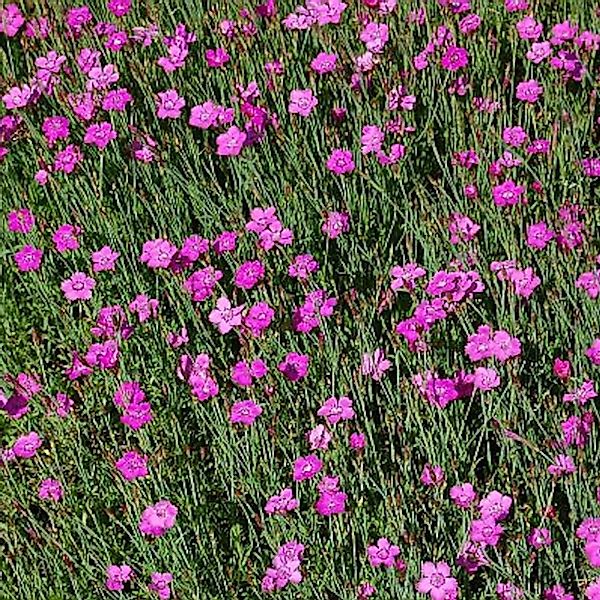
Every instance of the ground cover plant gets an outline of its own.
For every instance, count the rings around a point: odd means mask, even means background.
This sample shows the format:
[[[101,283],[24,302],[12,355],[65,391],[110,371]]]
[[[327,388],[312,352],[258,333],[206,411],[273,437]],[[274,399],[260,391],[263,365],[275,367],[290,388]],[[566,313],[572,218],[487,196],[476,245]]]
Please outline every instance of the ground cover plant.
[[[600,6],[584,0],[412,0],[213,2],[113,0],[74,4],[52,0],[0,6],[0,292],[0,599],[176,598],[455,599],[600,599],[600,495],[598,378],[600,372],[599,109]]]

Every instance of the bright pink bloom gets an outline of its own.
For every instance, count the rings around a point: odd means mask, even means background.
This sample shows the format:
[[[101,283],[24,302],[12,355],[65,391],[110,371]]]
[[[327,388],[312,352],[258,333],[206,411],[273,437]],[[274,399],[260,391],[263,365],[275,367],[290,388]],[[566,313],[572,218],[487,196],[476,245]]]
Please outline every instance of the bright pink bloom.
[[[70,301],[83,300],[90,300],[96,284],[95,280],[82,272],[76,272],[68,279],[61,283],[61,287],[66,299]]]
[[[132,568],[125,564],[121,565],[110,565],[106,570],[106,578],[105,585],[108,590],[113,591],[122,591],[124,588],[124,584],[128,582],[132,578],[133,574]]]
[[[155,537],[160,537],[175,525],[175,522],[178,511],[176,507],[167,500],[161,500],[155,504],[147,507],[142,514],[139,524],[139,529],[143,534]]]
[[[325,417],[329,424],[334,425],[342,420],[350,420],[354,418],[355,413],[352,407],[352,400],[345,396],[341,396],[340,398],[330,397],[317,412],[318,415]]]
[[[231,126],[226,132],[219,135],[216,140],[217,142],[217,154],[221,156],[235,156],[239,155],[247,139],[247,134],[236,126]]]
[[[127,481],[131,481],[137,478],[148,476],[147,461],[147,457],[135,451],[127,451],[115,464],[116,468],[120,471],[122,475]]]
[[[59,480],[52,479],[46,479],[41,482],[38,493],[38,497],[43,500],[52,500],[56,502],[62,498],[64,494],[62,486]]]
[[[305,457],[300,457],[294,462],[293,469],[293,481],[301,481],[313,478],[317,473],[321,471],[323,463],[316,455],[312,454]]]
[[[417,584],[416,589],[419,593],[426,594],[430,594],[432,600],[444,600],[448,598],[455,598],[458,591],[458,583],[456,579],[451,577],[450,566],[445,562],[426,562],[421,565],[421,578]]]
[[[308,117],[314,108],[318,105],[318,101],[316,97],[310,89],[299,89],[291,91],[289,104],[288,107],[289,114],[297,114],[303,117]]]
[[[225,334],[242,324],[242,315],[244,308],[244,304],[233,308],[229,299],[223,296],[217,302],[216,307],[209,315],[209,321],[218,327],[220,334]]]
[[[158,93],[157,106],[157,115],[159,119],[164,119],[168,118],[175,119],[180,117],[182,110],[186,104],[185,99],[179,95],[177,91],[173,89],[170,89],[166,91]]]
[[[244,425],[249,426],[253,424],[258,416],[262,414],[263,410],[261,407],[251,400],[244,400],[246,401],[235,402],[231,408],[230,417],[230,423],[240,423]]]
[[[340,175],[352,172],[355,168],[355,164],[351,152],[347,150],[339,149],[334,149],[327,160],[327,168],[336,175]]]

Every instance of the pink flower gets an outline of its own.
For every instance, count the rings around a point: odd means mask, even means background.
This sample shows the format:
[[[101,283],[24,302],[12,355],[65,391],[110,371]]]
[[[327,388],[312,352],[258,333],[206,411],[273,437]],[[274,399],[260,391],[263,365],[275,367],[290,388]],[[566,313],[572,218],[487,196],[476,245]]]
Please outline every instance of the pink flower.
[[[167,500],[161,500],[155,504],[147,507],[143,512],[139,524],[139,529],[143,534],[155,537],[159,537],[163,535],[174,526],[178,510],[176,507]]]
[[[311,61],[310,65],[312,70],[320,75],[322,75],[334,71],[336,66],[337,56],[334,54],[324,53],[326,52],[321,52]]]
[[[239,129],[237,126],[231,126],[226,132],[219,135],[216,140],[217,142],[217,154],[221,156],[235,156],[239,155],[247,138],[247,134]]]
[[[540,549],[547,546],[550,546],[552,542],[551,533],[547,528],[534,528],[527,538],[528,543],[537,549]]]
[[[147,585],[149,590],[157,593],[160,599],[161,600],[168,600],[171,596],[171,592],[170,585],[173,579],[172,574],[168,572],[166,573],[153,572],[151,575],[151,583]]]
[[[43,252],[43,251],[30,245],[26,245],[13,256],[18,269],[23,272],[36,271],[40,268]]]
[[[560,454],[555,457],[553,462],[548,468],[548,473],[556,477],[560,477],[564,475],[575,473],[577,469],[571,457],[567,455]]]
[[[396,557],[400,554],[400,550],[398,546],[391,544],[387,538],[379,538],[376,545],[367,546],[367,554],[370,565],[374,567],[384,566],[384,567],[389,568],[393,567],[395,562]]]
[[[132,2],[131,0],[108,0],[107,5],[108,10],[116,17],[121,17],[126,15],[130,11]]]
[[[392,364],[385,356],[384,352],[381,348],[377,348],[373,353],[364,353],[362,358],[361,369],[361,373],[366,376],[370,376],[375,381],[380,381],[386,371],[390,368]]]
[[[433,465],[426,463],[421,474],[420,479],[421,483],[428,487],[437,486],[441,485],[445,480],[445,473],[440,465]]]
[[[124,413],[120,418],[120,422],[128,426],[134,430],[138,430],[144,425],[152,421],[153,419],[153,415],[150,403],[146,402],[132,402],[126,406]]]
[[[70,301],[83,300],[90,300],[92,296],[92,291],[95,287],[96,283],[94,279],[81,272],[75,272],[69,279],[65,280],[61,283],[61,287],[66,299]]]
[[[144,243],[142,248],[142,252],[139,259],[142,263],[146,263],[148,267],[153,269],[164,268],[168,268],[177,251],[177,247],[172,244],[167,240],[160,238],[153,240],[149,240]]]
[[[497,521],[502,521],[508,516],[512,503],[512,497],[503,495],[495,489],[479,502],[479,510],[483,519],[490,517],[492,517]]]
[[[285,488],[280,493],[269,498],[264,509],[267,514],[286,514],[291,511],[296,510],[299,506],[299,502],[293,495],[291,488]]]
[[[343,514],[345,511],[345,503],[347,500],[347,494],[338,490],[339,491],[326,492],[322,493],[315,504],[315,508],[318,513],[323,516],[330,516],[336,514]]]
[[[214,68],[219,68],[223,66],[229,62],[231,57],[228,53],[225,48],[219,47],[215,49],[207,49],[205,52],[205,59],[209,67]]]
[[[313,478],[317,473],[321,471],[323,463],[316,455],[312,454],[305,457],[300,457],[294,462],[293,469],[293,481],[301,481]]]
[[[17,4],[11,3],[5,6],[0,12],[0,33],[4,33],[8,37],[14,37],[25,22],[25,20]]]
[[[600,365],[600,338],[595,338],[591,346],[586,350],[585,355],[594,365]]]
[[[349,232],[349,215],[344,212],[331,211],[327,213],[325,221],[322,226],[321,231],[331,239],[335,239],[344,233]]]
[[[106,578],[105,585],[108,590],[113,591],[122,591],[124,588],[124,584],[128,582],[132,578],[133,574],[132,568],[125,564],[121,565],[110,565],[106,570]]]
[[[290,99],[288,107],[289,114],[298,114],[303,117],[308,117],[312,111],[318,104],[318,100],[310,89],[299,89],[291,91],[290,95]]]
[[[369,22],[364,28],[360,35],[360,39],[365,45],[368,51],[377,54],[382,52],[389,39],[389,27],[385,24],[380,24],[373,22]]]
[[[570,378],[571,374],[571,364],[568,360],[564,360],[557,357],[553,363],[553,373],[562,381],[566,381]]]
[[[458,583],[456,579],[451,576],[449,565],[445,562],[426,562],[421,565],[421,578],[417,584],[416,589],[419,593],[426,594],[430,594],[432,600],[444,600],[449,597],[456,597],[458,590]]]
[[[112,249],[110,246],[105,246],[91,255],[92,263],[92,268],[94,272],[109,271],[114,271],[116,260],[119,258],[120,254]]]
[[[300,354],[293,352],[291,352],[286,355],[285,360],[278,364],[278,370],[286,376],[289,380],[294,381],[304,378],[307,374],[310,361],[310,356]]]
[[[240,423],[244,425],[249,426],[253,424],[258,416],[264,412],[262,408],[251,400],[244,400],[246,401],[235,402],[231,408],[230,417],[230,423]]]
[[[105,149],[111,141],[115,140],[117,136],[116,132],[113,128],[111,122],[94,123],[87,128],[84,138],[84,143],[95,146],[101,150]]]
[[[469,54],[466,49],[454,46],[448,46],[441,60],[442,67],[448,71],[454,72],[468,65]]]
[[[366,446],[366,437],[364,434],[355,432],[350,435],[349,442],[350,448],[357,451],[363,450]]]
[[[122,475],[128,482],[140,477],[144,477],[148,475],[147,462],[147,457],[138,453],[135,451],[127,451],[115,464],[116,468],[120,471]]]
[[[58,228],[52,237],[56,250],[61,253],[64,253],[70,250],[78,249],[80,245],[79,242],[78,237],[81,232],[81,228],[70,224],[64,224]]]
[[[327,450],[332,437],[328,430],[323,424],[319,424],[308,432],[307,431],[306,438],[312,451],[317,450]]]
[[[508,181],[493,187],[492,191],[494,202],[497,206],[512,206],[520,203],[524,203],[523,195],[525,191],[525,188],[516,184],[511,180]]]
[[[350,420],[354,418],[355,413],[352,407],[352,400],[345,396],[343,396],[338,399],[334,397],[330,397],[317,412],[318,415],[325,417],[329,424],[334,425],[342,420]]]
[[[58,480],[52,479],[46,479],[41,482],[38,493],[38,497],[43,500],[52,500],[56,502],[60,500],[63,496],[64,492],[61,484]]]
[[[20,436],[13,444],[11,449],[16,457],[23,458],[31,458],[36,455],[37,451],[42,446],[42,440],[36,432],[30,432],[30,433]]]
[[[554,237],[554,232],[550,229],[544,221],[527,226],[527,238],[526,242],[529,247],[537,249],[544,249],[547,245]]]
[[[32,230],[35,224],[35,218],[32,212],[26,208],[22,208],[10,212],[7,218],[9,231],[26,234]]]
[[[500,378],[494,368],[477,367],[474,374],[474,387],[482,391],[489,391],[496,388],[500,385]]]
[[[90,68],[87,73],[88,79],[86,86],[88,91],[92,91],[96,89],[106,89],[119,80],[119,72],[113,64],[108,64],[103,67],[97,66]]]
[[[542,94],[543,90],[542,86],[534,79],[530,79],[530,80],[522,82],[517,85],[516,92],[517,99],[533,104],[539,99]]]
[[[450,490],[450,497],[456,506],[467,510],[476,500],[476,494],[471,483],[465,483],[463,484],[455,485]]]
[[[263,263],[259,260],[248,261],[241,265],[236,271],[234,277],[234,284],[238,287],[249,290],[256,286],[258,282],[264,278],[265,270]]]
[[[216,307],[209,315],[209,321],[218,327],[218,329],[221,334],[226,334],[234,328],[239,327],[242,323],[242,315],[244,308],[244,304],[233,308],[229,299],[223,296],[217,302]]]
[[[185,99],[180,96],[177,91],[173,89],[170,89],[166,91],[158,93],[157,106],[157,115],[159,119],[164,119],[168,118],[175,119],[180,117],[182,110],[186,104]]]
[[[472,521],[470,526],[469,535],[472,541],[485,545],[496,546],[498,543],[505,529],[492,517],[488,517],[481,519]]]
[[[350,151],[341,149],[334,149],[327,160],[327,168],[332,172],[338,175],[340,175],[352,172],[355,168],[355,164],[353,160],[352,154]]]

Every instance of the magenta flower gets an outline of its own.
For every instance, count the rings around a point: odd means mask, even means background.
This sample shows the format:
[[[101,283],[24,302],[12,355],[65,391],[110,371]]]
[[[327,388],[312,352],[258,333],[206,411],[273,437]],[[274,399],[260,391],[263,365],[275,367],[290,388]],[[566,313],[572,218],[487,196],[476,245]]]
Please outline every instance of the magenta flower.
[[[422,484],[429,487],[441,485],[445,480],[445,473],[440,465],[432,465],[427,462],[424,466],[420,479]]]
[[[128,582],[133,576],[133,570],[128,565],[125,564],[121,565],[111,565],[106,568],[106,578],[105,585],[108,590],[113,591],[122,591],[124,588],[124,584]]]
[[[58,502],[62,498],[64,494],[62,486],[59,480],[51,479],[46,479],[41,482],[38,493],[38,497],[43,500],[52,500]]]
[[[484,391],[489,391],[496,388],[500,385],[500,377],[494,368],[477,367],[475,370],[473,383],[475,388]]]
[[[465,509],[469,509],[476,499],[476,493],[471,483],[465,483],[453,486],[450,490],[450,497],[456,506]]]
[[[176,507],[167,500],[161,500],[155,504],[147,507],[143,512],[139,524],[139,529],[143,534],[155,537],[159,537],[163,535],[174,526],[178,510]]]
[[[349,217],[348,213],[342,212],[332,211],[327,213],[326,219],[322,226],[321,231],[331,239],[335,239],[344,233],[349,232]]]
[[[339,491],[326,492],[322,493],[315,504],[315,509],[321,516],[330,516],[336,514],[341,514],[345,512],[345,504],[347,500],[347,494],[338,490]]]
[[[285,375],[289,380],[294,381],[304,378],[307,374],[310,361],[310,357],[307,355],[303,355],[293,352],[289,352],[284,359],[278,366],[279,371]]]
[[[7,218],[9,231],[14,232],[27,234],[32,230],[35,224],[35,218],[32,212],[26,208],[14,210],[9,213]]]
[[[37,271],[40,267],[43,254],[43,251],[30,245],[26,245],[13,256],[18,269],[23,272]]]
[[[370,565],[376,568],[376,567],[383,566],[387,568],[393,567],[395,562],[396,557],[400,554],[400,550],[398,546],[391,544],[387,538],[382,537],[378,539],[377,544],[375,545],[368,546],[367,550],[367,554]]]
[[[127,451],[115,464],[116,468],[120,471],[122,475],[127,481],[131,481],[137,478],[148,476],[147,461],[147,457],[135,451]]]
[[[487,546],[496,546],[498,543],[505,529],[492,517],[487,517],[487,518],[475,520],[471,522],[469,533],[470,539],[474,542]]]
[[[159,119],[166,119],[168,118],[175,119],[180,117],[182,110],[186,104],[185,99],[180,96],[177,91],[173,89],[170,89],[166,91],[158,93],[157,106],[157,115]]]
[[[308,432],[305,437],[309,443],[310,449],[311,451],[318,450],[327,450],[332,437],[328,430],[323,424],[319,424]]]
[[[151,574],[151,583],[147,585],[149,590],[157,593],[161,600],[168,600],[171,596],[171,592],[170,585],[173,579],[172,573],[163,573],[155,572]]]
[[[482,518],[485,519],[491,517],[498,521],[504,520],[509,514],[512,503],[512,497],[503,495],[495,489],[479,502],[479,508]]]
[[[283,515],[295,510],[299,507],[299,502],[293,495],[291,488],[285,488],[280,493],[269,498],[265,506],[265,512],[268,514],[279,514]]]
[[[528,543],[537,549],[541,549],[543,547],[550,546],[552,542],[551,533],[547,528],[534,528],[527,538]]]
[[[355,164],[351,152],[343,149],[334,149],[328,159],[326,164],[328,169],[335,174],[340,175],[352,172],[355,168]]]
[[[64,253],[70,250],[78,249],[80,245],[78,238],[81,232],[81,228],[70,224],[64,224],[58,228],[52,237],[56,250],[61,253]]]
[[[586,350],[585,355],[594,365],[600,365],[600,338],[595,338],[590,347]]]
[[[542,94],[543,90],[542,86],[534,79],[530,79],[530,80],[519,83],[516,89],[516,97],[520,100],[532,104],[538,101],[538,100]]]
[[[13,444],[11,449],[16,457],[23,458],[31,458],[36,455],[37,451],[42,444],[42,440],[36,432],[30,432],[30,433],[20,436]]]
[[[209,315],[209,321],[218,327],[218,329],[221,334],[225,334],[242,324],[242,315],[244,308],[244,304],[233,308],[229,299],[223,296],[217,302],[216,307]]]
[[[116,139],[117,134],[110,122],[103,121],[105,122],[96,123],[89,126],[86,130],[84,138],[84,143],[95,146],[101,150],[104,150],[110,142]]]
[[[294,462],[293,469],[293,481],[301,481],[313,478],[322,469],[323,463],[316,455],[312,454],[305,457],[300,457]]]
[[[450,566],[445,562],[426,562],[421,565],[421,578],[417,584],[416,589],[419,593],[426,594],[430,594],[432,600],[444,600],[449,597],[456,597],[458,590],[458,583],[456,579],[451,577]]]
[[[231,126],[226,132],[219,135],[216,140],[217,144],[217,154],[221,156],[235,156],[239,155],[246,141],[247,137],[246,132],[242,131],[236,126]]]
[[[109,271],[113,271],[115,268],[115,264],[120,255],[119,253],[115,251],[109,246],[103,246],[101,249],[91,254],[92,268],[94,272]]]
[[[385,358],[384,352],[381,348],[377,348],[373,353],[364,353],[362,357],[361,370],[362,375],[371,377],[375,381],[380,381],[385,373],[392,365],[391,361]]]
[[[92,296],[92,291],[95,287],[96,283],[94,279],[81,272],[75,272],[69,279],[65,280],[61,283],[61,289],[63,292],[66,299],[70,301],[83,300],[90,300]]]
[[[264,411],[261,407],[251,400],[244,400],[246,401],[235,402],[231,408],[230,417],[230,423],[240,423],[246,426],[252,425],[256,419]]]
[[[556,477],[560,477],[571,474],[576,472],[576,467],[571,457],[567,455],[560,454],[555,457],[553,462],[548,468],[548,473]]]
[[[318,100],[310,89],[299,89],[291,91],[290,95],[290,99],[288,107],[289,114],[297,114],[303,117],[308,117],[312,111],[318,104]]]
[[[258,282],[264,278],[265,272],[265,268],[263,264],[259,259],[254,261],[248,261],[241,265],[236,271],[234,277],[234,284],[238,287],[249,290],[256,286]]]
[[[323,74],[329,73],[335,70],[337,59],[337,55],[321,52],[311,61],[310,66],[312,70],[320,75],[325,75]]]
[[[120,422],[135,430],[139,429],[144,425],[152,421],[153,415],[150,403],[146,402],[132,402],[126,406],[124,413],[120,418]]]
[[[317,412],[318,415],[325,417],[329,424],[334,425],[342,420],[350,420],[354,418],[355,413],[352,407],[352,400],[345,396],[341,396],[340,398],[330,397]]]
[[[467,66],[468,64],[469,55],[466,49],[454,46],[448,46],[441,60],[441,65],[445,70],[453,72]]]
[[[8,37],[14,37],[25,22],[25,20],[18,6],[13,3],[8,3],[0,12],[0,33],[4,33]]]

